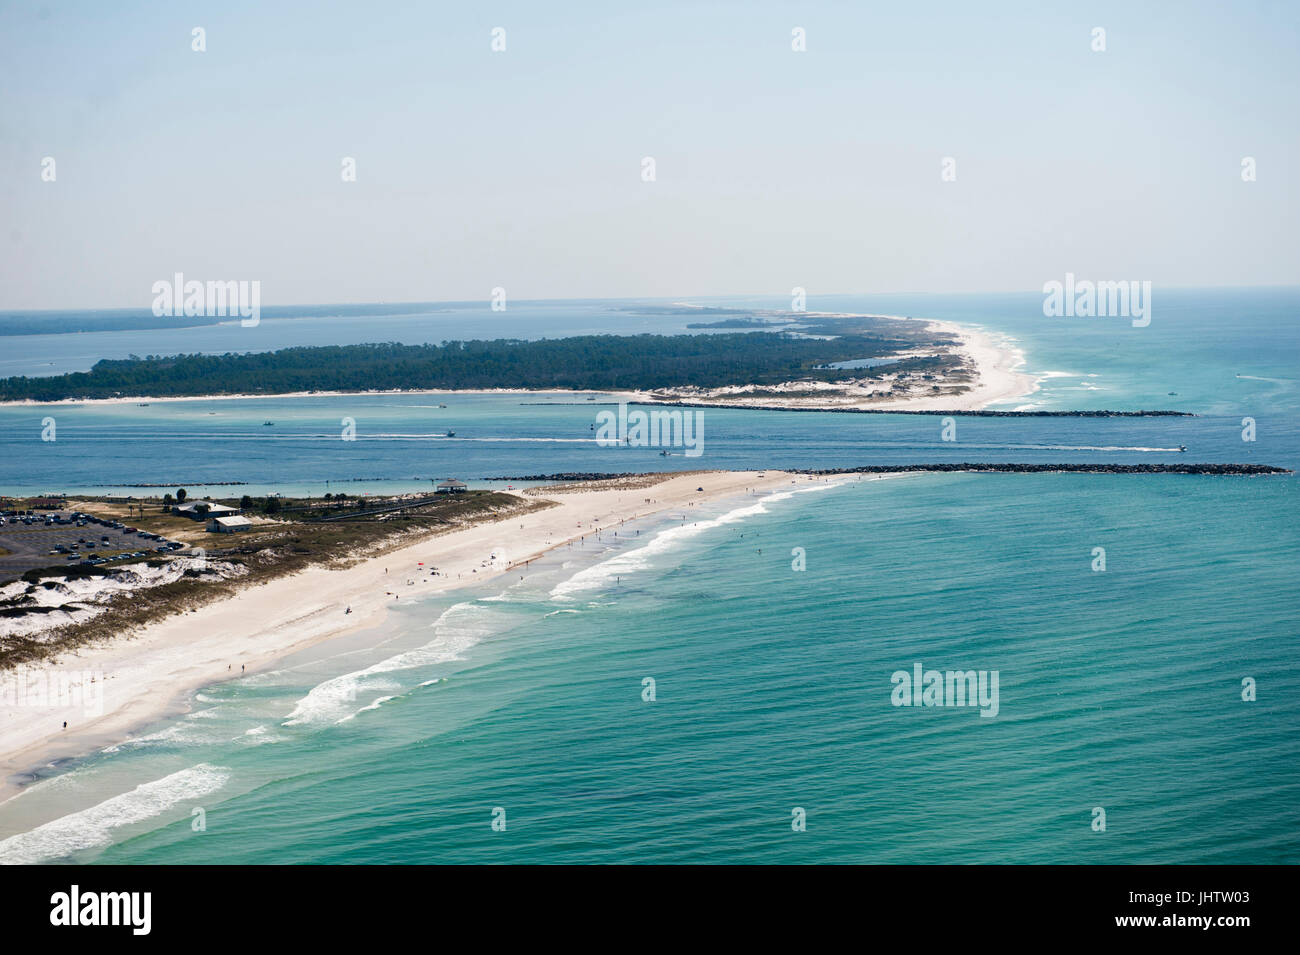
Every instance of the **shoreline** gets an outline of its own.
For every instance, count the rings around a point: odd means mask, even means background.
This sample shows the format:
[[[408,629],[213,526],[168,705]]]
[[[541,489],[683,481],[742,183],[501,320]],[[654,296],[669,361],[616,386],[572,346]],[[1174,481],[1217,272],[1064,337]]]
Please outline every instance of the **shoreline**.
[[[872,411],[882,413],[957,413],[982,410],[993,404],[1029,396],[1040,390],[1043,378],[1021,371],[1027,360],[1024,351],[1004,336],[1000,342],[995,340],[996,334],[980,327],[962,325],[951,321],[892,315],[861,315],[845,313],[804,313],[804,317],[878,318],[904,322],[923,322],[928,333],[952,335],[959,343],[955,351],[973,367],[975,379],[966,391],[957,394],[884,396],[873,389],[894,380],[887,376],[871,385],[873,390],[852,392],[846,397],[824,398],[782,398],[778,396],[748,397],[742,392],[720,397],[695,397],[693,388],[660,389],[634,392],[637,401],[649,404],[765,410],[836,411]],[[836,388],[837,384],[827,384],[826,389]]]
[[[995,342],[993,332],[944,320],[892,315],[812,312],[794,314],[793,322],[815,317],[874,318],[923,323],[928,332],[951,335],[959,341],[958,351],[973,367],[976,380],[967,391],[957,395],[888,397],[870,400],[826,402],[775,398],[753,399],[738,398],[713,400],[704,407],[756,407],[748,402],[754,399],[771,408],[796,408],[808,410],[831,410],[855,407],[897,411],[920,410],[976,411],[991,404],[1031,395],[1039,390],[1042,378],[1020,370],[1026,363],[1025,351],[1009,341]],[[654,397],[652,391],[561,389],[546,390],[502,387],[469,390],[451,389],[393,389],[366,391],[304,391],[263,394],[223,394],[168,396],[135,395],[106,398],[64,398],[46,402],[29,399],[0,401],[0,407],[51,407],[63,405],[108,405],[182,401],[207,401],[318,397],[497,395],[600,395],[619,401],[665,404],[671,403]]]
[[[770,492],[827,478],[770,470],[690,472],[664,475],[650,484],[613,483],[523,490],[522,495],[554,501],[554,506],[429,536],[388,553],[339,569],[317,567],[247,588],[226,599],[146,625],[139,633],[60,654],[52,664],[9,671],[0,678],[20,673],[93,673],[102,676],[103,710],[89,717],[82,706],[26,706],[0,698],[0,804],[16,796],[37,771],[126,740],[138,728],[187,710],[189,697],[201,687],[253,673],[301,649],[381,625],[389,604],[403,597],[447,592],[497,578],[580,538],[621,524],[761,491]],[[436,565],[439,576],[418,576]]]

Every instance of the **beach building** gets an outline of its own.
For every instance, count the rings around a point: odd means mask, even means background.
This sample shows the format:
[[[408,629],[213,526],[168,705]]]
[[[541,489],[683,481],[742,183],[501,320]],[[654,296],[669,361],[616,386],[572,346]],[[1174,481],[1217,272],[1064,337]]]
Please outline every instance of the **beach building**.
[[[232,533],[250,530],[253,523],[247,518],[238,515],[217,517],[209,520],[206,528],[208,532],[223,533]]]
[[[455,479],[449,479],[439,483],[436,487],[436,493],[461,493],[465,492],[469,489],[465,483]]]
[[[207,501],[196,501],[174,506],[174,513],[196,520],[223,516],[238,515],[240,512],[239,508],[231,507]]]

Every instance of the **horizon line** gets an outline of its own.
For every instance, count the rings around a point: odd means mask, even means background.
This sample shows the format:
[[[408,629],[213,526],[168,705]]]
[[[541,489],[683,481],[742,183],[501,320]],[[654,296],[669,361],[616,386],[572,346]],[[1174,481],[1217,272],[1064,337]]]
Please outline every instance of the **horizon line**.
[[[509,300],[522,304],[549,304],[615,302],[664,302],[690,304],[689,300],[750,298],[761,297],[788,297],[789,292],[732,292],[689,295],[606,297],[521,298]],[[484,304],[490,306],[492,299],[490,294],[481,299],[440,299],[304,302],[261,305],[263,309],[314,308],[329,307],[450,305],[467,306]],[[820,292],[808,294],[808,298],[818,297],[879,296],[965,296],[1042,295],[1042,289],[1019,289],[1013,290],[932,292],[919,290],[876,292]],[[113,306],[51,307],[26,307],[0,308],[0,316],[19,313],[48,312],[108,312],[151,311],[148,305]],[[1300,282],[1249,285],[1175,285],[1162,287],[1164,291],[1300,290]],[[808,312],[820,311],[809,307]]]

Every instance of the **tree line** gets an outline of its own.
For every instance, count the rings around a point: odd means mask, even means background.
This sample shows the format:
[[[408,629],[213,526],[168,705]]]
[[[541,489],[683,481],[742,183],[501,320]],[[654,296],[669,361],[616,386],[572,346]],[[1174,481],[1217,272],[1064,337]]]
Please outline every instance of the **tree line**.
[[[294,347],[271,352],[100,360],[88,371],[45,377],[13,377],[0,380],[0,399],[46,401],[73,398],[105,398],[135,395],[158,397],[233,394],[278,394],[302,391],[352,391],[438,389],[475,390],[506,387],[539,390],[647,390],[670,387],[780,384],[792,380],[837,381],[870,376],[871,369],[826,369],[828,363],[889,356],[908,341],[850,333],[826,340],[768,332],[691,335],[595,335],[533,341],[504,339],[445,342],[441,344],[405,345],[396,343]],[[943,358],[893,363],[888,371],[935,369]]]

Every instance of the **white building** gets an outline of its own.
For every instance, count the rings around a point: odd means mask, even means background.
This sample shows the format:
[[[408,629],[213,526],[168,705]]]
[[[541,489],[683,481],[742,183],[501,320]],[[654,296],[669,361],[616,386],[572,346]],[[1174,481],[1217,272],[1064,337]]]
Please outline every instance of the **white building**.
[[[174,513],[194,519],[201,519],[205,516],[209,518],[230,515],[236,515],[240,514],[240,509],[207,501],[195,501],[177,505],[174,509]]]
[[[217,517],[208,521],[207,532],[226,533],[231,533],[250,530],[253,523],[247,518],[238,515]]]

